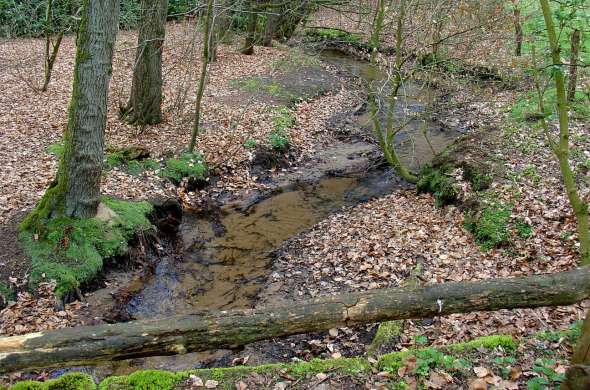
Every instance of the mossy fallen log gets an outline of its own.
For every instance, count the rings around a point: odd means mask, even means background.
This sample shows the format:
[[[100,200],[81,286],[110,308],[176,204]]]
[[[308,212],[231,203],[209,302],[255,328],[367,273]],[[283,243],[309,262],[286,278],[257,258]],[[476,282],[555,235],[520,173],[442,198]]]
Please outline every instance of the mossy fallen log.
[[[569,305],[590,297],[590,268],[585,267],[575,270],[551,274],[466,282],[454,282],[418,287],[377,290],[323,297],[291,304],[250,310],[238,310],[215,312],[205,312],[117,324],[73,328],[0,338],[0,372],[8,372],[21,369],[92,364],[104,361],[150,356],[178,354],[222,348],[233,348],[256,341],[295,334],[326,330],[333,327],[340,327],[402,319],[430,317],[455,313],[549,306]]]

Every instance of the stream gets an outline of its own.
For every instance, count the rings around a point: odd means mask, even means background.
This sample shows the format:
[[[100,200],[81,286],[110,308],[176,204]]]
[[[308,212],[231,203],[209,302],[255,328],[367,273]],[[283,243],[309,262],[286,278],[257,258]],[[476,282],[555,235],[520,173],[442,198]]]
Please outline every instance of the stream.
[[[287,240],[310,228],[323,219],[344,207],[350,207],[373,198],[387,195],[404,184],[388,169],[372,169],[364,172],[342,176],[327,176],[312,184],[298,184],[283,192],[279,192],[244,209],[227,206],[221,208],[215,216],[201,216],[185,213],[179,231],[181,253],[180,257],[164,256],[147,279],[143,279],[140,287],[127,301],[124,309],[131,319],[143,319],[204,310],[222,310],[254,307],[257,296],[272,268],[273,252]],[[432,122],[410,121],[406,128],[395,137],[404,162],[414,169],[431,160],[434,154],[423,134],[423,128],[438,153],[460,134],[440,131]],[[188,354],[180,356],[148,358],[114,363],[104,367],[96,367],[91,370],[98,376],[127,374],[137,369],[155,368],[172,370],[189,369],[217,359],[220,351],[209,353]],[[357,77],[367,77],[368,64],[335,51],[324,51],[321,55],[322,60]],[[398,104],[396,116],[404,119],[409,113],[422,111],[431,98],[428,90],[424,90],[413,84],[409,84],[407,93],[410,98]],[[354,127],[369,127],[370,117],[365,112],[354,116]]]

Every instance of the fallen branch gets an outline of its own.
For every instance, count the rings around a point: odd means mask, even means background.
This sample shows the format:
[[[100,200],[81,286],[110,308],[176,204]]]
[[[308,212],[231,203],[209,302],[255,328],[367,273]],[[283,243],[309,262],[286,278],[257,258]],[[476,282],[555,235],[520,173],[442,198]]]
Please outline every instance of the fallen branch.
[[[326,330],[333,327],[343,327],[392,320],[430,317],[455,313],[549,306],[570,305],[590,297],[590,268],[586,267],[561,273],[480,281],[443,283],[424,287],[389,289],[322,297],[311,300],[273,307],[268,307],[252,310],[237,310],[217,312],[205,312],[134,322],[73,328],[0,338],[0,373],[23,369],[92,364],[99,362],[149,356],[178,354],[222,348],[232,348],[261,340],[296,334]]]

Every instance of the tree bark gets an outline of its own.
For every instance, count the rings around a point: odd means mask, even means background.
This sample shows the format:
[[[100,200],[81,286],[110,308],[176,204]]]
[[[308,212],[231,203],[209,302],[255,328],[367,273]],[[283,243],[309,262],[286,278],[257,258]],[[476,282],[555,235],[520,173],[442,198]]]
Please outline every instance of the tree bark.
[[[515,56],[522,56],[523,31],[521,21],[521,9],[519,4],[520,0],[513,0],[513,20],[515,31]]]
[[[272,1],[267,9],[266,22],[261,44],[265,47],[272,47],[272,41],[275,34],[276,26],[279,19],[279,15],[277,14],[278,10],[274,3]]]
[[[565,380],[561,388],[564,390],[573,390],[590,389],[590,311],[588,311],[583,325],[580,339],[578,341],[571,360],[571,366],[567,371]]]
[[[219,11],[214,12],[214,16],[211,27],[212,31],[209,41],[208,59],[209,63],[217,61],[217,55],[219,42],[223,39],[230,27],[231,21],[227,13],[227,9],[229,4],[226,0],[216,1],[217,5],[214,4],[214,10],[216,7]]]
[[[291,304],[250,310],[236,310],[211,313],[206,312],[125,323],[74,328],[36,333],[20,336],[0,338],[0,372],[8,372],[21,369],[91,364],[103,361],[149,356],[178,354],[222,348],[232,348],[261,340],[290,335],[392,320],[431,317],[466,312],[548,306],[570,305],[590,297],[590,267],[553,274],[468,282],[453,282],[427,286],[377,290],[323,297]]]
[[[570,63],[569,74],[568,89],[567,98],[568,102],[573,102],[575,98],[576,87],[577,83],[578,67],[578,63],[579,53],[581,38],[581,32],[579,29],[575,29],[572,34],[571,39],[571,48]]]
[[[47,91],[51,78],[52,71],[54,66],[64,33],[63,30],[59,32],[54,42],[51,39],[53,32],[53,0],[47,0],[45,31],[45,50],[44,73],[44,82],[41,89],[43,92]]]
[[[248,55],[254,54],[254,47],[256,36],[256,30],[258,15],[256,12],[255,0],[250,0],[249,6],[248,10],[249,10],[248,20],[247,31],[243,46],[240,50],[241,54]]]
[[[36,208],[25,220],[21,226],[22,229],[42,230],[44,219],[63,216],[85,218],[95,216],[100,199],[100,182],[103,162],[104,146],[104,134],[106,125],[108,88],[111,74],[113,50],[118,29],[119,0],[85,0],[82,7],[76,41],[77,46],[74,71],[73,89],[68,112],[68,122],[64,134],[64,150],[55,179]]]
[[[165,27],[168,5],[168,0],[141,0],[140,22],[137,48],[130,99],[128,105],[124,111],[124,115],[129,122],[144,125],[158,124],[162,119],[161,107],[162,103],[162,54],[165,36]]]
[[[202,65],[195,106],[195,112],[193,126],[190,143],[188,149],[189,153],[193,153],[196,143],[196,137],[198,136],[200,129],[201,109],[201,105],[205,87],[209,62],[209,47],[211,31],[211,23],[214,10],[214,0],[208,0],[207,6],[207,10],[204,29],[203,42]]]
[[[584,265],[590,264],[590,234],[589,211],[587,202],[581,197],[576,184],[575,176],[569,162],[569,112],[566,92],[564,71],[561,62],[561,50],[555,27],[551,10],[548,0],[539,0],[541,5],[547,30],[549,43],[551,51],[551,58],[555,71],[552,72],[555,82],[556,89],[557,111],[559,122],[559,139],[558,144],[552,147],[559,163],[567,196],[576,217],[577,225],[578,239],[580,243],[580,251],[581,263]],[[541,112],[544,112],[540,95],[539,101],[541,105]],[[543,118],[543,125],[546,130],[547,125]]]

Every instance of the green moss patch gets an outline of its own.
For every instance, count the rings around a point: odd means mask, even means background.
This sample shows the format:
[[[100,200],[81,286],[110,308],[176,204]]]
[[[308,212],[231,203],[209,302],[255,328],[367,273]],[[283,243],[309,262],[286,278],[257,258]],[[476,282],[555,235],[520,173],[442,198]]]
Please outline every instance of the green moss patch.
[[[429,166],[423,167],[419,175],[419,179],[417,183],[417,189],[419,193],[428,192],[433,194],[435,198],[437,206],[442,206],[454,203],[457,199],[459,192],[459,187],[454,178],[450,175],[452,168],[446,164],[436,168]]]
[[[499,201],[496,201],[485,206],[479,213],[471,212],[467,213],[465,217],[465,226],[474,236],[483,249],[487,250],[507,244],[510,240],[512,236],[510,228],[512,205],[508,205]]]
[[[207,166],[202,156],[198,153],[183,153],[177,158],[172,158],[165,161],[165,167],[160,172],[160,176],[167,178],[177,185],[185,178],[195,181],[205,180],[208,174]]]
[[[15,296],[15,292],[4,282],[0,280],[0,309],[6,306],[9,301],[14,300]]]
[[[12,390],[95,390],[97,387],[93,379],[88,375],[80,373],[72,373],[61,376],[62,377],[44,382],[28,381],[19,382],[10,388]]]
[[[103,259],[125,255],[128,250],[128,242],[137,233],[153,229],[147,215],[152,211],[152,206],[146,202],[132,202],[103,198],[100,210],[107,214],[103,217],[84,219],[70,218],[66,217],[50,219],[42,226],[42,230],[34,233],[28,230],[21,231],[20,239],[27,254],[33,260],[30,278],[30,287],[34,289],[43,280],[57,280],[56,295],[60,297],[86,283],[91,282],[103,269]]]
[[[521,366],[523,371],[528,370],[536,373],[534,377],[523,376],[519,384],[531,389],[554,388],[564,379],[556,370],[558,360],[567,360],[569,348],[554,348],[555,343],[565,340],[569,343],[575,343],[581,327],[577,324],[568,330],[545,332],[530,336],[522,340],[516,340],[508,335],[495,335],[483,337],[470,341],[439,348],[427,347],[386,354],[373,364],[364,358],[345,358],[283,364],[269,364],[257,366],[244,366],[172,372],[153,370],[139,371],[126,376],[109,377],[96,386],[90,377],[80,373],[68,374],[58,379],[42,382],[25,381],[14,385],[11,390],[32,389],[36,390],[57,389],[85,390],[89,389],[112,390],[165,390],[195,388],[192,381],[197,377],[204,383],[210,380],[217,382],[217,389],[235,389],[238,381],[246,382],[249,388],[262,388],[262,385],[251,383],[251,379],[263,377],[269,383],[287,380],[304,388],[311,382],[317,385],[316,375],[321,373],[336,377],[354,377],[363,383],[376,376],[378,371],[386,371],[390,376],[380,376],[380,382],[385,382],[387,388],[404,389],[408,380],[414,379],[419,388],[425,388],[433,373],[446,372],[453,378],[454,384],[464,384],[475,377],[474,367],[484,366],[492,373],[508,380],[511,368]]]
[[[331,28],[308,28],[304,32],[305,36],[313,40],[320,41],[330,41],[344,43],[360,43],[363,37],[359,34],[352,33],[341,29]]]

